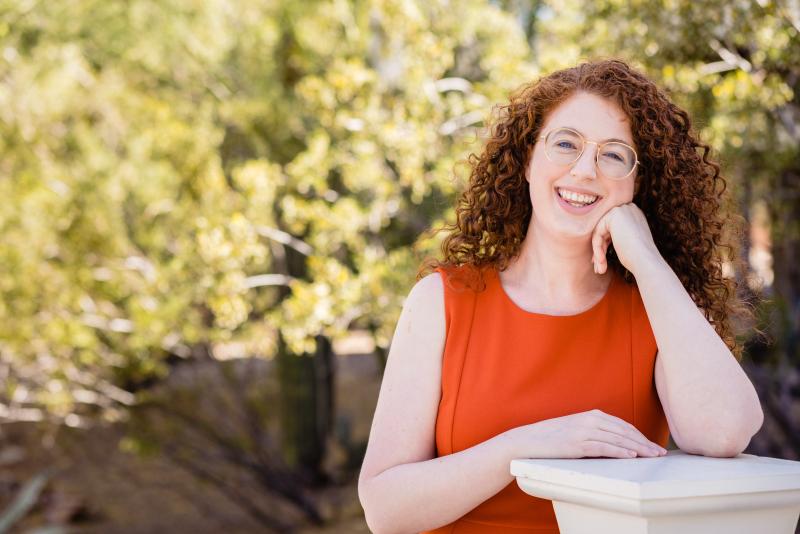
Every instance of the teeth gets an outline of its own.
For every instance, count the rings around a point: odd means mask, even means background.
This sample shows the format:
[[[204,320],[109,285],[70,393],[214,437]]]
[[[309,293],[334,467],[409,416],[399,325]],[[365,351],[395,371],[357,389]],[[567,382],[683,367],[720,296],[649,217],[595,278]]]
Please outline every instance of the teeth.
[[[584,204],[584,205],[593,203],[599,198],[598,196],[586,195],[558,188],[557,189],[557,193],[564,199],[576,203]]]

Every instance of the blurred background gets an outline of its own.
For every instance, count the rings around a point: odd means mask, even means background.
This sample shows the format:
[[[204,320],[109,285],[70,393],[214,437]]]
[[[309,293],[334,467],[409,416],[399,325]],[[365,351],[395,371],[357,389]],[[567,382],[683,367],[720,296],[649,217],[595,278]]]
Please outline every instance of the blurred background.
[[[741,328],[745,368],[761,395],[766,421],[746,452],[790,459],[800,456],[800,4],[795,0],[534,1],[290,0],[0,0],[0,510],[0,532],[367,532],[355,489],[392,333],[421,259],[435,253],[442,237],[425,232],[453,219],[453,202],[468,176],[467,154],[480,151],[486,121],[512,90],[535,77],[594,57],[620,57],[643,70],[690,112],[700,137],[713,146],[747,227],[742,253],[747,265],[727,271],[741,280],[747,297],[759,297],[758,324]]]

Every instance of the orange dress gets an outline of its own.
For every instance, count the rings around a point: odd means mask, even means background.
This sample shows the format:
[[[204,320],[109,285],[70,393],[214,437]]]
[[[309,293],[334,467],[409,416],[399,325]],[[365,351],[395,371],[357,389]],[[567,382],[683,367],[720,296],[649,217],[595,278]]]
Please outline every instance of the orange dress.
[[[442,364],[442,387],[435,432],[437,456],[443,456],[470,448],[512,428],[574,413],[598,409],[632,423],[650,440],[666,447],[669,433],[666,419],[655,388],[654,369],[657,346],[638,289],[615,273],[604,297],[590,309],[572,316],[555,316],[528,312],[516,305],[504,291],[496,270],[486,270],[484,291],[472,291],[438,269],[445,283],[446,341]],[[454,522],[431,531],[426,534],[527,534],[559,533],[558,526],[551,501],[527,495],[513,482]]]

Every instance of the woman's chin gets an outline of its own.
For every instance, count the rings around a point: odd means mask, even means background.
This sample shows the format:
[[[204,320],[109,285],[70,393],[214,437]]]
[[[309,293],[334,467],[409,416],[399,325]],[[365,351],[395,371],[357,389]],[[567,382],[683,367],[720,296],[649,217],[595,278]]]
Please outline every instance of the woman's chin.
[[[544,230],[546,234],[559,241],[578,243],[590,243],[595,226],[597,221],[593,219],[591,220],[584,220],[578,221],[574,220],[562,221],[556,221],[552,220],[547,224],[543,224],[543,222],[535,220],[531,221],[531,225],[537,225]]]
[[[590,242],[593,235],[594,225],[584,225],[566,226],[567,225],[554,229],[553,235],[561,239],[578,242]]]

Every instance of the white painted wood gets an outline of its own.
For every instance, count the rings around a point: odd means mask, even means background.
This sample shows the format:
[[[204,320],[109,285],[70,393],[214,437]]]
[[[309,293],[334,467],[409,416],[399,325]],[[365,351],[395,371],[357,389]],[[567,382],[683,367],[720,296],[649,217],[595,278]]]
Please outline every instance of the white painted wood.
[[[523,491],[537,497],[552,500],[562,534],[584,534],[602,532],[626,534],[705,534],[718,532],[728,534],[793,534],[800,514],[800,462],[742,454],[734,458],[713,458],[687,454],[677,449],[662,457],[623,459],[595,458],[573,459],[520,459],[511,462],[511,471]]]

